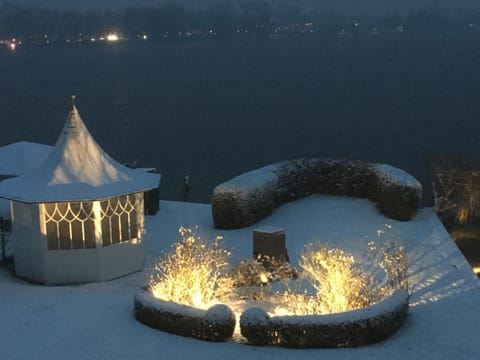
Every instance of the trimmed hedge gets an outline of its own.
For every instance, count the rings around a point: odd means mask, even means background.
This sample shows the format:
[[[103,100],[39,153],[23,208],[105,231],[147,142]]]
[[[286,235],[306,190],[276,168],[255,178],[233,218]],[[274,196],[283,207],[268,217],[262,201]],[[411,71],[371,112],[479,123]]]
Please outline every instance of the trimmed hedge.
[[[249,308],[242,314],[240,320],[241,332],[250,345],[276,345],[293,348],[320,348],[357,347],[381,341],[395,333],[404,323],[408,315],[409,293],[403,289],[395,291],[392,295],[381,302],[363,309],[336,314],[322,315],[271,317],[263,310],[259,308]]]
[[[207,310],[202,310],[183,305],[154,298],[149,290],[142,290],[137,292],[134,298],[134,314],[136,319],[142,323],[153,328],[174,334],[187,337],[191,337],[214,342],[226,341],[232,337],[236,322],[235,316],[231,309],[225,305],[221,304],[214,305]]]
[[[254,224],[269,214],[283,203],[295,200],[316,193],[359,197],[369,199],[377,204],[377,208],[385,215],[391,218],[399,220],[410,220],[415,214],[420,205],[422,190],[420,183],[410,175],[402,170],[383,164],[373,164],[356,161],[317,159],[314,158],[288,161],[267,166],[242,175],[217,186],[214,190],[212,196],[212,213],[215,227],[225,229],[235,229],[244,227]]]

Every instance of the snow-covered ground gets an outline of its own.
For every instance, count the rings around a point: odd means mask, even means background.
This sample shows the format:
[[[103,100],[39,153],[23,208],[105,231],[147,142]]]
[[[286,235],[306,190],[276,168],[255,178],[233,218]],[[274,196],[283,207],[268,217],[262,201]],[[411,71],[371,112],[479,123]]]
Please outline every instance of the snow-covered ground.
[[[183,226],[198,226],[197,234],[208,239],[223,234],[226,245],[232,249],[234,260],[250,256],[252,251],[252,230],[260,226],[285,227],[289,254],[292,263],[296,263],[305,243],[312,242],[328,243],[358,255],[364,252],[369,241],[379,241],[377,230],[387,230],[385,223],[393,227],[384,235],[393,236],[404,244],[412,255],[409,280],[412,293],[410,315],[402,329],[386,341],[370,346],[354,349],[330,349],[298,350],[268,347],[253,347],[232,342],[210,343],[160,332],[138,323],[132,315],[134,293],[145,283],[147,273],[137,273],[111,282],[73,286],[49,287],[30,284],[16,278],[4,268],[0,268],[0,360],[27,359],[198,359],[303,359],[477,359],[480,355],[480,343],[476,341],[478,324],[480,324],[480,282],[431,209],[424,209],[411,222],[397,222],[380,215],[371,202],[361,199],[316,195],[283,206],[257,225],[240,230],[222,231],[213,229],[210,205],[162,201],[158,215],[147,218],[145,242],[149,263],[178,239],[178,227]]]

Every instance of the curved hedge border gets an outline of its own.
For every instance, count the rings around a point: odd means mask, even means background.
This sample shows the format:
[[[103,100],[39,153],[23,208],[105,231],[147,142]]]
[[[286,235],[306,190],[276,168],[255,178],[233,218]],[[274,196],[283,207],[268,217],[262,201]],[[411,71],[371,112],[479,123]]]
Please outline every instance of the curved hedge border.
[[[202,310],[183,305],[154,298],[149,290],[141,290],[135,294],[134,301],[134,314],[137,320],[144,324],[153,328],[178,335],[197,338],[204,340],[218,342],[225,341],[232,337],[236,322],[235,316],[231,309],[225,305],[221,304],[215,305],[206,310]]]
[[[250,345],[276,345],[293,348],[319,348],[356,347],[373,343],[386,339],[402,326],[408,315],[409,293],[404,289],[395,291],[392,295],[381,302],[363,309],[336,314],[322,315],[296,316],[271,317],[260,308],[249,308],[242,314],[240,320],[241,332]]]
[[[403,170],[384,164],[373,164],[356,161],[317,159],[303,159],[283,162],[261,168],[239,176],[217,186],[214,190],[212,196],[212,212],[214,223],[217,228],[234,229],[245,227],[253,224],[269,214],[283,203],[301,198],[316,193],[352,196],[366,198],[376,203],[379,210],[388,217],[399,220],[410,220],[415,214],[420,205],[422,190],[421,184],[414,178]]]

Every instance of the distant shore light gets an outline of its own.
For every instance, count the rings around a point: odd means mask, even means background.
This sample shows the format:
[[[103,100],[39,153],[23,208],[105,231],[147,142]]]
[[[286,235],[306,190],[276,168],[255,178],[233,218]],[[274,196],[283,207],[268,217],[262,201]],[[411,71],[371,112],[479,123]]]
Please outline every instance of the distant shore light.
[[[119,39],[119,38],[118,34],[114,33],[111,33],[107,34],[107,38],[106,36],[107,41],[118,41]]]

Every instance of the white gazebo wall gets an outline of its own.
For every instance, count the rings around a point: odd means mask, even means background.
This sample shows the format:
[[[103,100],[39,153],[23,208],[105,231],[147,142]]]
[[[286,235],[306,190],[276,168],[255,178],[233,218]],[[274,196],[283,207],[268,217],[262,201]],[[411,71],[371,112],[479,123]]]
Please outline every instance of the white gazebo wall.
[[[48,249],[47,233],[45,222],[45,204],[28,204],[12,201],[12,233],[15,237],[15,266],[17,275],[38,282],[48,284],[61,284],[90,282],[110,280],[130,273],[142,270],[144,261],[144,255],[142,241],[144,219],[143,204],[143,193],[129,194],[137,199],[135,203],[137,222],[137,237],[126,241],[103,246],[102,241],[102,224],[99,215],[99,201],[93,201],[95,229],[95,248],[71,249]]]
[[[38,282],[44,282],[44,255],[46,247],[44,237],[39,230],[40,226],[39,209],[37,204],[27,204],[19,202],[11,201],[12,231],[12,239],[15,245],[14,255],[15,263],[15,270],[17,275]]]
[[[67,284],[105,281],[120,277],[143,269],[144,255],[142,242],[136,244],[126,243],[115,244],[108,247],[96,249],[70,250],[46,251],[44,257],[44,278],[39,282],[50,285]]]

